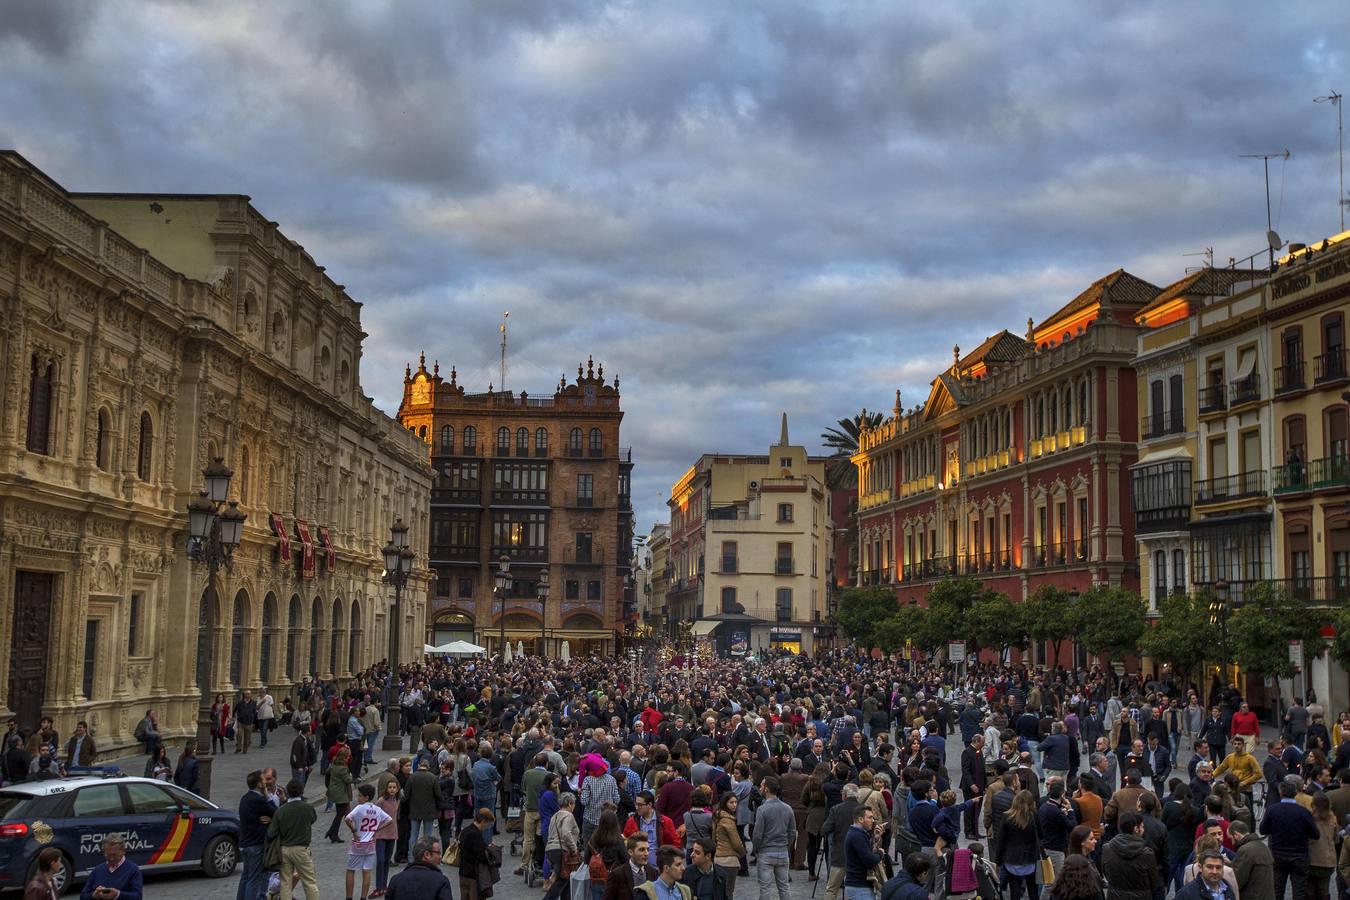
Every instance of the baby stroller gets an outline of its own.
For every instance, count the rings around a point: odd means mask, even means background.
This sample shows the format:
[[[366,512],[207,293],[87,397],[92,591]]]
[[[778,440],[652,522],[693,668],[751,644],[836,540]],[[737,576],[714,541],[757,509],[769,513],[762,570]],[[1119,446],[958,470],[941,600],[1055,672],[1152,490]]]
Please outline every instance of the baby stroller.
[[[506,815],[505,831],[513,835],[509,845],[510,856],[519,856],[523,840],[522,815],[522,806],[523,796],[520,788],[513,788],[510,793]]]

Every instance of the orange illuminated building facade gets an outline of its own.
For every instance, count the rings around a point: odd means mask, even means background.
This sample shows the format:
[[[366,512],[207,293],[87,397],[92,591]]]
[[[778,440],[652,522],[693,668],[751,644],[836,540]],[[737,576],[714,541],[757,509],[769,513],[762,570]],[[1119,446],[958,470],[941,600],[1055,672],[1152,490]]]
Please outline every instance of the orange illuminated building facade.
[[[1131,511],[1129,468],[1135,462],[1139,422],[1133,361],[1139,328],[1133,317],[1159,294],[1159,288],[1120,269],[1100,279],[1038,325],[1029,319],[1025,337],[1002,330],[965,355],[954,349],[952,365],[932,380],[928,395],[919,406],[903,408],[898,390],[892,414],[878,426],[863,432],[854,462],[859,468],[857,581],[862,585],[893,585],[901,603],[924,602],[935,580],[968,574],[1017,600],[1028,598],[1042,583],[1079,591],[1102,582],[1138,591],[1134,518]],[[1046,663],[1045,648],[1032,648],[1033,661]],[[1073,648],[1066,647],[1060,663],[1070,664]]]
[[[603,366],[579,365],[575,381],[562,379],[551,394],[465,391],[453,368],[445,380],[436,364],[428,372],[424,356],[415,371],[407,367],[399,420],[426,443],[435,474],[430,505],[430,564],[435,573],[427,641],[436,644],[464,638],[496,652],[503,634],[513,649],[556,656],[565,640],[571,653],[612,654],[637,623],[628,587],[632,554],[631,449],[620,447],[621,410],[618,377],[606,381]],[[495,585],[502,558],[509,560],[510,586],[503,597]],[[538,587],[541,581],[548,583],[542,601]]]

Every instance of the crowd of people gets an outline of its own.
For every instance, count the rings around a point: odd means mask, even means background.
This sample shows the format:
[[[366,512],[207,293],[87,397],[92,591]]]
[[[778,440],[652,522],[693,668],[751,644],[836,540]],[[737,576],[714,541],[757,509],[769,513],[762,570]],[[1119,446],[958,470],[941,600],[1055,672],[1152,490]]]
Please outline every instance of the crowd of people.
[[[362,897],[393,896],[405,874],[430,884],[429,852],[457,868],[459,900],[485,900],[502,877],[541,875],[544,900],[731,900],[739,894],[787,900],[793,878],[823,882],[825,900],[918,900],[929,897],[1161,900],[1170,892],[1195,900],[1325,900],[1344,889],[1350,858],[1341,830],[1350,806],[1350,723],[1345,713],[1329,728],[1317,703],[1294,703],[1278,730],[1265,729],[1234,687],[1117,676],[1109,671],[971,665],[958,677],[951,668],[844,655],[813,657],[783,655],[706,663],[635,666],[623,659],[432,660],[399,668],[392,689],[415,751],[387,761],[372,785],[360,784],[386,720],[387,668],[373,668],[344,689],[309,681],[286,721],[295,726],[291,785],[301,798],[312,770],[322,773],[332,814],[327,838],[339,842],[350,831],[348,894],[360,876]],[[503,873],[502,849],[522,854],[514,873]],[[282,889],[304,874],[282,862]]]

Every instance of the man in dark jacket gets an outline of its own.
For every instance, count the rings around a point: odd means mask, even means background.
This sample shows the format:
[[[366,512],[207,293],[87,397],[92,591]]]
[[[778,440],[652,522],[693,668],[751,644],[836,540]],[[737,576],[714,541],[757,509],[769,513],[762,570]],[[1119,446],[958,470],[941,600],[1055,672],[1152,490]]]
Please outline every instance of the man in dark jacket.
[[[1309,844],[1320,837],[1319,828],[1311,813],[1296,801],[1297,789],[1291,782],[1284,781],[1279,784],[1279,802],[1268,804],[1259,828],[1260,834],[1267,837],[1273,862],[1274,892],[1276,898],[1283,898],[1287,882],[1292,882],[1293,900],[1306,900],[1309,865]]]
[[[843,789],[841,801],[830,808],[822,828],[822,834],[827,835],[829,840],[829,851],[828,860],[830,871],[825,894],[826,900],[837,900],[842,889],[845,871],[845,838],[859,808],[856,784],[847,784]]]
[[[1056,874],[1060,871],[1068,846],[1070,834],[1078,822],[1077,814],[1070,800],[1066,797],[1064,779],[1059,776],[1053,776],[1048,779],[1046,787],[1046,797],[1041,803],[1037,811],[1037,830],[1041,838],[1042,848],[1052,861]]]
[[[1135,812],[1122,812],[1118,820],[1119,834],[1104,845],[1102,852],[1102,874],[1108,881],[1106,900],[1152,900],[1155,891],[1161,885],[1157,860],[1143,837],[1144,828],[1141,817]]]
[[[1250,833],[1245,822],[1238,820],[1229,824],[1229,835],[1235,846],[1235,854],[1231,864],[1237,882],[1239,896],[1251,900],[1276,900],[1274,890],[1273,858],[1267,845],[1258,835]]]
[[[987,784],[987,779],[983,752],[984,738],[977,731],[961,754],[961,777],[959,785],[965,800],[970,801],[983,795]],[[979,840],[979,811],[977,806],[970,806],[963,815],[965,837],[970,840]]]
[[[701,837],[695,840],[691,848],[691,858],[681,881],[691,890],[691,900],[726,900],[726,876],[713,864],[714,844],[710,839]],[[653,880],[650,875],[647,880]]]
[[[845,843],[845,869],[844,884],[846,897],[850,888],[864,889],[870,892],[871,888],[869,877],[874,868],[881,862],[882,856],[873,846],[874,829],[877,825],[873,811],[868,806],[862,806],[855,812],[853,824],[846,832]]]
[[[441,846],[438,838],[428,836],[418,839],[412,850],[413,862],[391,879],[385,897],[389,900],[454,900],[450,882],[441,871]]]
[[[274,809],[262,793],[262,771],[249,772],[246,778],[248,790],[239,801],[238,808],[240,825],[239,850],[243,865],[240,877],[238,896],[247,900],[257,900],[266,894],[267,879],[263,866],[263,856],[269,822]]]
[[[1223,877],[1225,865],[1222,855],[1216,851],[1206,849],[1196,861],[1200,874],[1175,894],[1175,900],[1229,900],[1231,889]]]
[[[921,851],[914,851],[905,858],[903,868],[882,886],[880,900],[928,900],[928,893],[925,886],[929,878],[931,864],[928,855]]]

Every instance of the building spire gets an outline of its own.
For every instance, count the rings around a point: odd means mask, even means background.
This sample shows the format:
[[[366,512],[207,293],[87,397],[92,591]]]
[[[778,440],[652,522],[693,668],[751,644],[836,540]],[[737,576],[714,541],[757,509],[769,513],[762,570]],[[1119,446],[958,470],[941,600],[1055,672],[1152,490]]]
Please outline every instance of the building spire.
[[[780,440],[779,445],[784,447],[789,446],[789,437],[787,416],[785,411],[783,411],[781,419]]]

